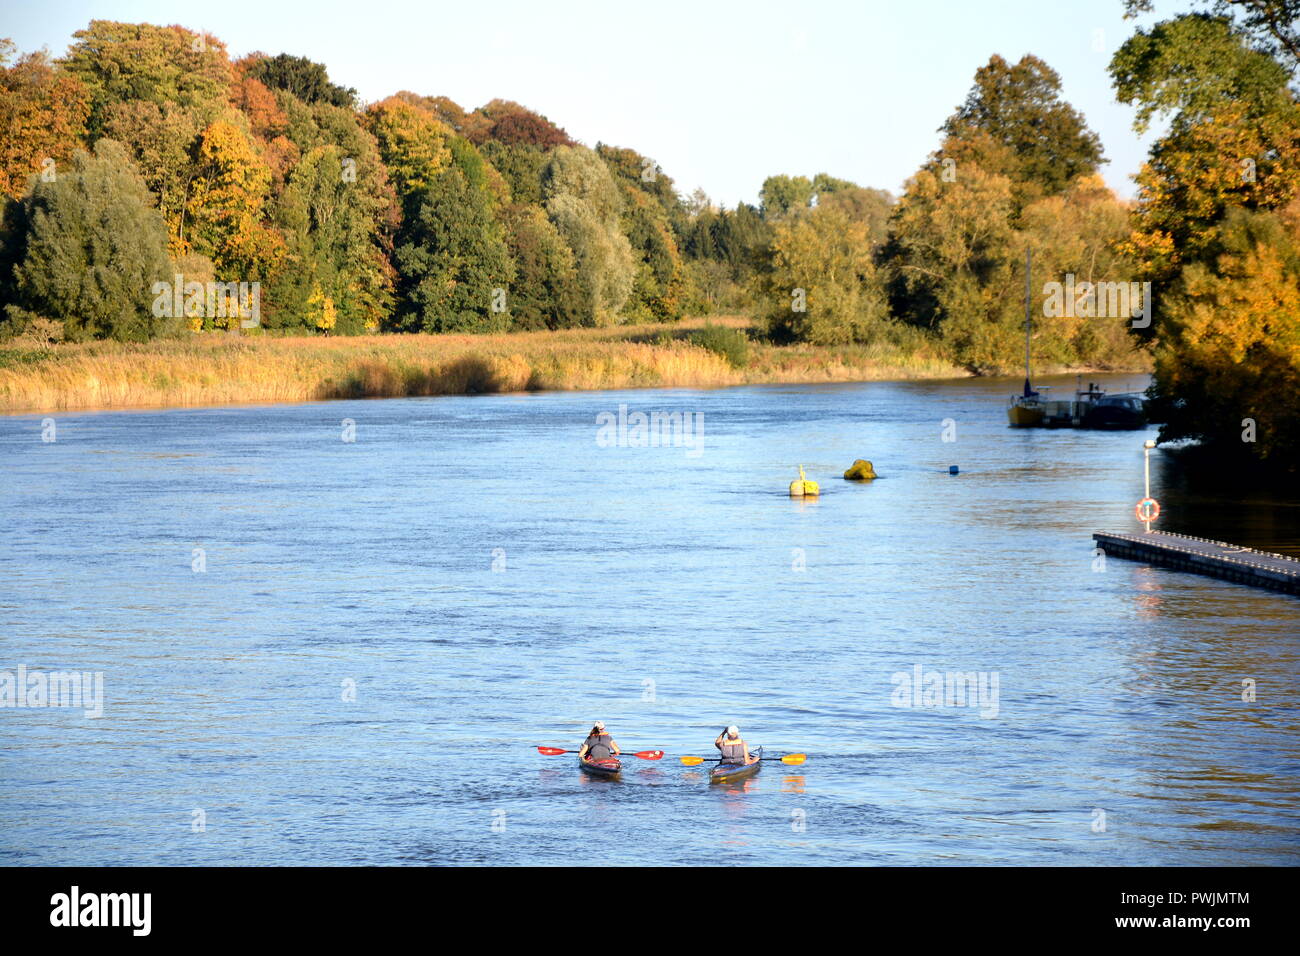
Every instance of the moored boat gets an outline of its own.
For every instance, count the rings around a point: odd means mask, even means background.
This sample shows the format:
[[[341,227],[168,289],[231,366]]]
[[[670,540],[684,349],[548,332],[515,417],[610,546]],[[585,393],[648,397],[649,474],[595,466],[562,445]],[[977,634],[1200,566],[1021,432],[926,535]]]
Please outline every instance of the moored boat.
[[[757,773],[761,767],[762,747],[760,746],[750,753],[755,758],[750,764],[730,764],[720,763],[710,771],[710,783],[729,783],[745,779]]]
[[[1102,396],[1091,403],[1084,413],[1081,427],[1099,429],[1136,429],[1144,427],[1147,423],[1144,400],[1140,396],[1129,394]]]
[[[1046,386],[1033,386],[1031,378],[1031,256],[1026,252],[1025,324],[1025,378],[1021,394],[1011,396],[1007,409],[1009,424],[1014,427],[1078,428],[1095,429],[1136,429],[1146,425],[1145,403],[1141,397],[1132,394],[1108,396],[1099,385],[1090,382],[1087,389],[1077,388],[1073,400],[1053,399],[1045,393],[1051,390]]]

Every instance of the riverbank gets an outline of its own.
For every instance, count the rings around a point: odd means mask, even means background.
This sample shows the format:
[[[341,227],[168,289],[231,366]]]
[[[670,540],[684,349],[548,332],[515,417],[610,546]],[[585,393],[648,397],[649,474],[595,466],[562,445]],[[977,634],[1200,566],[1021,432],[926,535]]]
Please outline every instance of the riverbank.
[[[734,386],[748,384],[796,384],[965,377],[969,372],[949,362],[935,349],[909,349],[887,344],[867,346],[778,346],[753,341],[742,364],[689,341],[706,319],[688,319],[681,323],[493,335],[381,335],[339,338],[299,338],[204,336],[136,344],[108,342],[57,345],[44,348],[0,347],[0,414],[109,408],[161,407],[532,391]],[[743,330],[749,320],[735,315],[706,321]]]

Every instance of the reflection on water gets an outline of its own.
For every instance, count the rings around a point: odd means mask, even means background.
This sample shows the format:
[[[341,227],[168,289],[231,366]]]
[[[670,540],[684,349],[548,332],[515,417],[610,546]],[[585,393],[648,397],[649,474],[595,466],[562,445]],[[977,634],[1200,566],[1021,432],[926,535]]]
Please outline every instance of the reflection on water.
[[[716,390],[524,395],[59,416],[58,443],[40,442],[40,416],[0,419],[5,548],[0,550],[0,666],[104,672],[104,718],[87,721],[77,709],[25,708],[0,711],[0,861],[21,864],[385,864],[736,863],[1250,864],[1300,861],[1300,603],[1294,598],[1116,559],[1095,567],[1092,532],[1135,530],[1144,440],[1152,434],[1008,429],[1003,407],[1019,382],[962,381]],[[1151,458],[1164,528],[1288,551],[1300,543],[1300,502],[1276,492],[1217,493],[1174,472],[1165,451]],[[674,763],[677,755],[707,753],[718,728],[732,722],[776,751],[810,754],[795,776],[771,768],[731,786]],[[598,447],[596,416],[623,403],[634,410],[703,413],[705,449]],[[893,676],[919,667],[944,673],[997,673],[997,717],[957,704],[895,706]],[[598,717],[628,749],[666,749],[659,766],[628,759],[618,783],[586,777],[571,756],[540,757],[537,744],[575,747]],[[799,464],[823,489],[820,500],[787,499]],[[857,457],[874,461],[879,480],[853,484],[838,477]],[[339,441],[341,419],[357,421],[357,442]]]

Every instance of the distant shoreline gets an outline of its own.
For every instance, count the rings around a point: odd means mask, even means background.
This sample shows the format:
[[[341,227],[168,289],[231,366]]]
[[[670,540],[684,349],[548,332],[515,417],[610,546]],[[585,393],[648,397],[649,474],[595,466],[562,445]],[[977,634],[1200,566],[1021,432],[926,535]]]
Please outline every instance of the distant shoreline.
[[[810,346],[751,343],[747,360],[738,368],[722,355],[689,342],[688,336],[709,322],[744,329],[749,320],[733,316],[667,324],[484,335],[389,335],[284,338],[210,335],[136,343],[96,342],[25,349],[13,343],[0,347],[0,414],[172,408],[448,395],[667,388],[708,388],[763,384],[813,384],[974,378],[935,352],[913,353],[891,345]],[[1101,372],[1094,369],[1044,369],[1043,374]],[[1116,369],[1137,374],[1145,369]]]

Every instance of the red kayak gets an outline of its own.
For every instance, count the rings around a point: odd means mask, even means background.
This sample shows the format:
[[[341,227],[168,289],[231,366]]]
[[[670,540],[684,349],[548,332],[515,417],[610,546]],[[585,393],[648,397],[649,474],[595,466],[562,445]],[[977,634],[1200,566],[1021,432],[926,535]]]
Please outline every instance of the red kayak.
[[[583,771],[593,776],[609,779],[618,777],[621,771],[621,762],[615,757],[599,759],[590,759],[583,757],[578,760]]]

